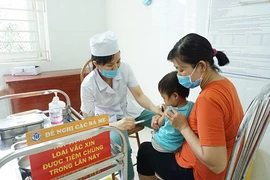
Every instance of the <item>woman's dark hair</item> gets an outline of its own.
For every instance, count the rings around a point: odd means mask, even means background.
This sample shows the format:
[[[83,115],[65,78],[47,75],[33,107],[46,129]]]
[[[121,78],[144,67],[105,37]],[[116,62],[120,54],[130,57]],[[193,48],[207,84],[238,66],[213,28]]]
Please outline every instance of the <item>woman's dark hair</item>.
[[[200,60],[202,60],[206,62],[214,69],[218,71],[220,71],[220,69],[214,64],[214,60],[213,57],[216,56],[218,63],[219,66],[223,66],[229,63],[229,60],[227,56],[221,51],[217,51],[213,49],[209,41],[205,38],[204,37],[194,33],[190,33],[185,36],[177,42],[173,48],[169,53],[167,59],[171,62],[174,58],[178,58],[185,63],[191,64],[194,68]]]
[[[162,78],[158,84],[158,90],[162,93],[164,93],[170,96],[175,92],[180,96],[185,98],[188,97],[189,93],[189,89],[184,87],[183,86],[179,84],[177,76],[177,71],[174,71],[167,74]]]
[[[113,59],[114,55],[104,56],[97,56],[91,55],[91,57],[92,61],[96,61],[96,63],[100,65],[104,65],[108,63]],[[93,65],[93,69],[95,69],[96,68],[94,64]]]

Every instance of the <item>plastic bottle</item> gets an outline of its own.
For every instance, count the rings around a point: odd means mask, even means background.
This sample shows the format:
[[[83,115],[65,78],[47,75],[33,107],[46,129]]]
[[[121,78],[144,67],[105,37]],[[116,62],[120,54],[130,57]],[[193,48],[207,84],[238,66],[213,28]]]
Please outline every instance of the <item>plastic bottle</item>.
[[[49,103],[49,114],[51,125],[58,125],[63,124],[63,115],[62,106],[61,108],[59,97],[58,98],[57,93],[55,93],[55,98],[54,96],[52,102]]]
[[[66,103],[63,101],[59,100],[58,103],[58,104],[62,110],[63,121],[64,119],[64,122],[67,117],[66,107]]]

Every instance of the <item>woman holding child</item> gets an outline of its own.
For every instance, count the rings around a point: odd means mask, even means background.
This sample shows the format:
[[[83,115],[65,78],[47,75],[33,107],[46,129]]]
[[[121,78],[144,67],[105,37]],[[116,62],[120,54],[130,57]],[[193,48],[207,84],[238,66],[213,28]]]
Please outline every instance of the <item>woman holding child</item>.
[[[214,50],[207,39],[197,34],[192,33],[187,35],[178,41],[168,55],[168,60],[172,62],[178,71],[177,76],[179,84],[187,88],[194,88],[200,86],[202,90],[201,91],[188,118],[181,114],[172,107],[164,112],[165,117],[169,120],[173,127],[181,133],[185,140],[180,150],[175,153],[163,153],[158,151],[152,146],[151,142],[146,142],[142,143],[139,149],[137,157],[137,169],[140,180],[147,180],[156,179],[155,173],[165,180],[172,180],[176,179],[187,180],[199,179],[206,180],[220,180],[225,179],[225,175],[237,132],[243,116],[243,110],[234,85],[226,78],[219,74],[219,69],[214,63],[214,57],[217,58],[219,67],[230,63],[227,57],[223,52]],[[152,121],[152,127],[158,129],[162,124],[159,123],[163,117],[156,115]]]

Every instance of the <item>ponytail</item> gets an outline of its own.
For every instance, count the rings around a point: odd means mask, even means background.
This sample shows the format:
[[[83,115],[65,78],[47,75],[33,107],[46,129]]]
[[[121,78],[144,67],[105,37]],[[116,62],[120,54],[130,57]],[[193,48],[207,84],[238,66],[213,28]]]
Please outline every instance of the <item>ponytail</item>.
[[[220,66],[224,66],[229,63],[229,60],[225,53],[224,53],[221,51],[217,51],[216,55],[215,55],[218,61],[218,65]]]

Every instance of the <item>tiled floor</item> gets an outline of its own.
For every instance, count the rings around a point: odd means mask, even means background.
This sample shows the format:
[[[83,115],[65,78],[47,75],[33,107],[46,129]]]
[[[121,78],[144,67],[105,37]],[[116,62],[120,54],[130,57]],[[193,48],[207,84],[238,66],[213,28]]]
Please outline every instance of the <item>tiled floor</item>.
[[[150,141],[152,136],[151,131],[149,128],[144,128],[143,130],[139,132],[139,134],[141,142],[146,141]],[[138,149],[138,146],[135,138],[130,138],[130,142],[132,149],[133,153],[132,151],[132,157],[133,163],[136,163],[136,157]],[[137,173],[136,166],[134,166],[134,170],[135,174],[134,180],[138,180],[138,177]],[[101,180],[111,180],[111,176],[108,176]],[[116,177],[119,179],[119,176]]]

